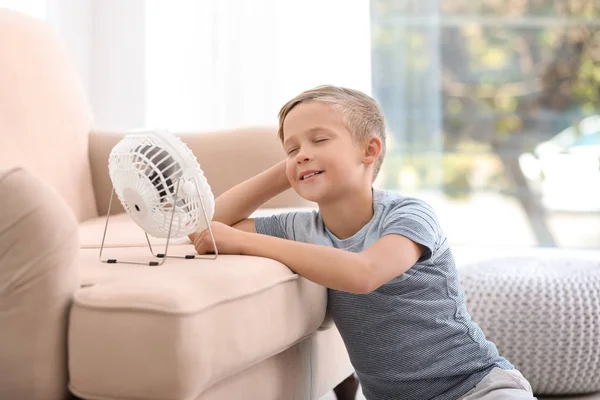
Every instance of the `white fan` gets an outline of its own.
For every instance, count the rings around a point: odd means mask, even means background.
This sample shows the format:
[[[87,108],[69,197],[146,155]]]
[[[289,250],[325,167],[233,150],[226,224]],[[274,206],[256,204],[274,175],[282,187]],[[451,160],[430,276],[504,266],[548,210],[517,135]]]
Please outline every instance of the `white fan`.
[[[102,252],[106,235],[113,197],[115,192],[125,210],[138,226],[144,230],[150,250],[155,257],[163,259],[160,263],[156,261],[145,262],[141,264],[161,265],[166,257],[170,239],[180,238],[208,228],[215,247],[214,259],[218,255],[210,226],[214,211],[215,202],[211,189],[193,153],[179,138],[164,130],[129,133],[112,150],[108,159],[109,174],[113,186],[100,253],[100,260],[113,264],[118,262],[140,264],[139,262],[126,262],[113,259],[102,260]],[[158,238],[167,238],[165,253],[154,254],[148,235]],[[196,258],[198,255],[189,255],[184,258]]]

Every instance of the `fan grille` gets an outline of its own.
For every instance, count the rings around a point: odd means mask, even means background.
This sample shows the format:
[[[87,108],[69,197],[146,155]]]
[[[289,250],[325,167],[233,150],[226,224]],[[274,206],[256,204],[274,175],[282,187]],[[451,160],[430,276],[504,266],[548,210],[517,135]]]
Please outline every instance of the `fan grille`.
[[[198,192],[202,197],[209,222],[214,214],[214,199],[209,185],[193,153],[179,138],[167,132],[147,132],[126,135],[113,149],[109,157],[109,173],[116,193],[125,210],[140,227],[153,237],[166,238],[169,234],[169,227],[172,219],[171,238],[178,238],[207,228]]]

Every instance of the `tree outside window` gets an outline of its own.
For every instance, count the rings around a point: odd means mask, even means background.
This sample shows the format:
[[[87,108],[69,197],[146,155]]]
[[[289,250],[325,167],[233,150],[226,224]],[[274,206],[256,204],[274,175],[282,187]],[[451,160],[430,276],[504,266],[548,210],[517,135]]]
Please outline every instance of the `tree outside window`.
[[[371,0],[373,94],[382,106],[388,123],[390,148],[379,183],[385,188],[418,193],[442,193],[446,204],[464,205],[465,234],[454,239],[466,243],[487,236],[491,245],[497,235],[508,235],[521,229],[529,230],[534,245],[597,248],[600,243],[600,2],[596,0]],[[490,225],[468,206],[470,202],[486,208],[485,197],[502,198],[523,216],[520,226]],[[493,200],[483,213],[491,218],[495,212]]]

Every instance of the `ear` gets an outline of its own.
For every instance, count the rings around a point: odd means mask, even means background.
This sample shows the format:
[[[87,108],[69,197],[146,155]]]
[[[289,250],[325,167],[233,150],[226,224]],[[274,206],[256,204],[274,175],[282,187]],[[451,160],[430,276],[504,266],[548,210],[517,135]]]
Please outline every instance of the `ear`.
[[[364,153],[362,158],[362,162],[366,165],[370,165],[376,162],[381,155],[382,151],[382,142],[380,138],[376,136],[372,136],[365,144],[364,149]]]

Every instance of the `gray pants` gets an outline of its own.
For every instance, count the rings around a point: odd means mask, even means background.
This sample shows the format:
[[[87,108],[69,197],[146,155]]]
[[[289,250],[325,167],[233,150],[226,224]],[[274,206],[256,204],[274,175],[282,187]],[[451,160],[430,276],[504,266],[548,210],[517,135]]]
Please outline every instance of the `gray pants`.
[[[533,395],[531,387],[529,383],[518,370],[504,370],[500,368],[495,368],[487,375],[470,391],[458,400],[527,400],[536,399]]]

